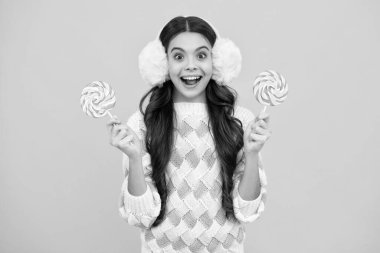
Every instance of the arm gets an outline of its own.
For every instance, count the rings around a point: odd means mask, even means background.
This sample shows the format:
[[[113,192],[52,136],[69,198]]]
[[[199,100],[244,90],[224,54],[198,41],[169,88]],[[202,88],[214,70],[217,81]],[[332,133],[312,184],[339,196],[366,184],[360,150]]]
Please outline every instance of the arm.
[[[259,175],[258,164],[258,154],[253,154],[246,157],[245,168],[239,186],[238,191],[239,189],[239,195],[244,199],[250,201],[248,200],[253,200],[258,198],[260,194],[261,186]]]
[[[258,218],[264,210],[266,198],[266,187],[267,183],[266,179],[266,175],[261,164],[260,154],[259,156],[247,159],[242,149],[240,152],[240,162],[239,162],[234,175],[234,182],[233,197],[234,209],[236,218],[242,222],[252,222]]]
[[[123,153],[123,168],[125,177],[122,186],[119,207],[120,215],[131,225],[146,228],[150,227],[160,213],[161,205],[160,195],[158,193],[150,176],[152,170],[149,153],[146,152],[145,145],[143,145],[145,136],[144,135],[145,125],[144,127],[142,116],[138,111],[129,118],[127,125],[133,130],[141,144],[141,155],[129,157]]]
[[[128,187],[128,191],[131,195],[138,196],[142,195],[146,192],[147,188],[147,184],[146,184],[144,175],[143,170],[142,161],[140,156],[136,157],[132,157],[129,160],[129,174]]]
[[[235,171],[233,179],[234,181],[233,198],[235,215],[237,219],[243,222],[251,222],[257,219],[264,210],[264,205],[266,197],[266,177],[258,150],[253,149],[252,143],[255,144],[251,139],[248,143],[250,136],[250,130],[253,125],[255,118],[253,114],[248,110],[239,106],[236,110],[235,117],[239,118],[243,124],[244,134],[244,146],[240,151],[237,158],[237,167]]]

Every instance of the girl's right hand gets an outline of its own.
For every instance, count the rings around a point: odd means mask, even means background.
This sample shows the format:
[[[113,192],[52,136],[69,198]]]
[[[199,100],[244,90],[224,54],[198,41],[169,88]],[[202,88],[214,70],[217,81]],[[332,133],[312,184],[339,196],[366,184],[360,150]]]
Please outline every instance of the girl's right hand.
[[[141,158],[141,143],[138,137],[134,131],[126,124],[122,124],[118,118],[115,116],[107,122],[107,127],[110,139],[110,144],[120,150],[124,153],[130,158]]]

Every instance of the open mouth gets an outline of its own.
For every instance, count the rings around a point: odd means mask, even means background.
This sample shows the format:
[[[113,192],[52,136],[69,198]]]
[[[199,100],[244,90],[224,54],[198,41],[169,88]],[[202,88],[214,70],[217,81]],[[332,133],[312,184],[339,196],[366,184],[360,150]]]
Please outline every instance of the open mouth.
[[[196,85],[202,78],[202,76],[185,76],[180,78],[183,83],[187,85]]]

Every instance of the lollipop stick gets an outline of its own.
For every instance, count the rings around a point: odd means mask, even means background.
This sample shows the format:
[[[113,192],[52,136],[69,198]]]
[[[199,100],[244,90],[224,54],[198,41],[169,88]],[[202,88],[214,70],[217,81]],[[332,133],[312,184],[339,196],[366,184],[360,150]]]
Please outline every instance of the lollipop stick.
[[[265,112],[267,108],[267,106],[265,105],[261,113],[265,113]],[[260,151],[258,155],[260,160],[262,161],[262,157]]]
[[[262,111],[262,113],[266,113],[265,112],[267,108],[267,105],[266,107],[265,105]],[[260,151],[258,155],[259,156],[259,160],[263,161],[262,160],[262,157]]]
[[[267,106],[264,106],[264,107],[260,113],[261,114],[265,113]],[[258,117],[256,117],[255,120],[255,122],[258,121]]]
[[[107,113],[110,118],[113,119],[113,115],[107,110]]]

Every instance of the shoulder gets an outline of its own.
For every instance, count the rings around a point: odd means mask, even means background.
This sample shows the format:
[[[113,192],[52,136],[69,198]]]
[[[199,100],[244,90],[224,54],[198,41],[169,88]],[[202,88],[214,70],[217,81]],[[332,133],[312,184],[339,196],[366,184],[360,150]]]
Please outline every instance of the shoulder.
[[[244,107],[240,106],[236,105],[238,106],[235,106],[234,115],[234,117],[238,119],[242,122],[243,126],[243,128],[244,130],[249,123],[250,122],[255,119],[255,117],[253,113],[248,109]]]

